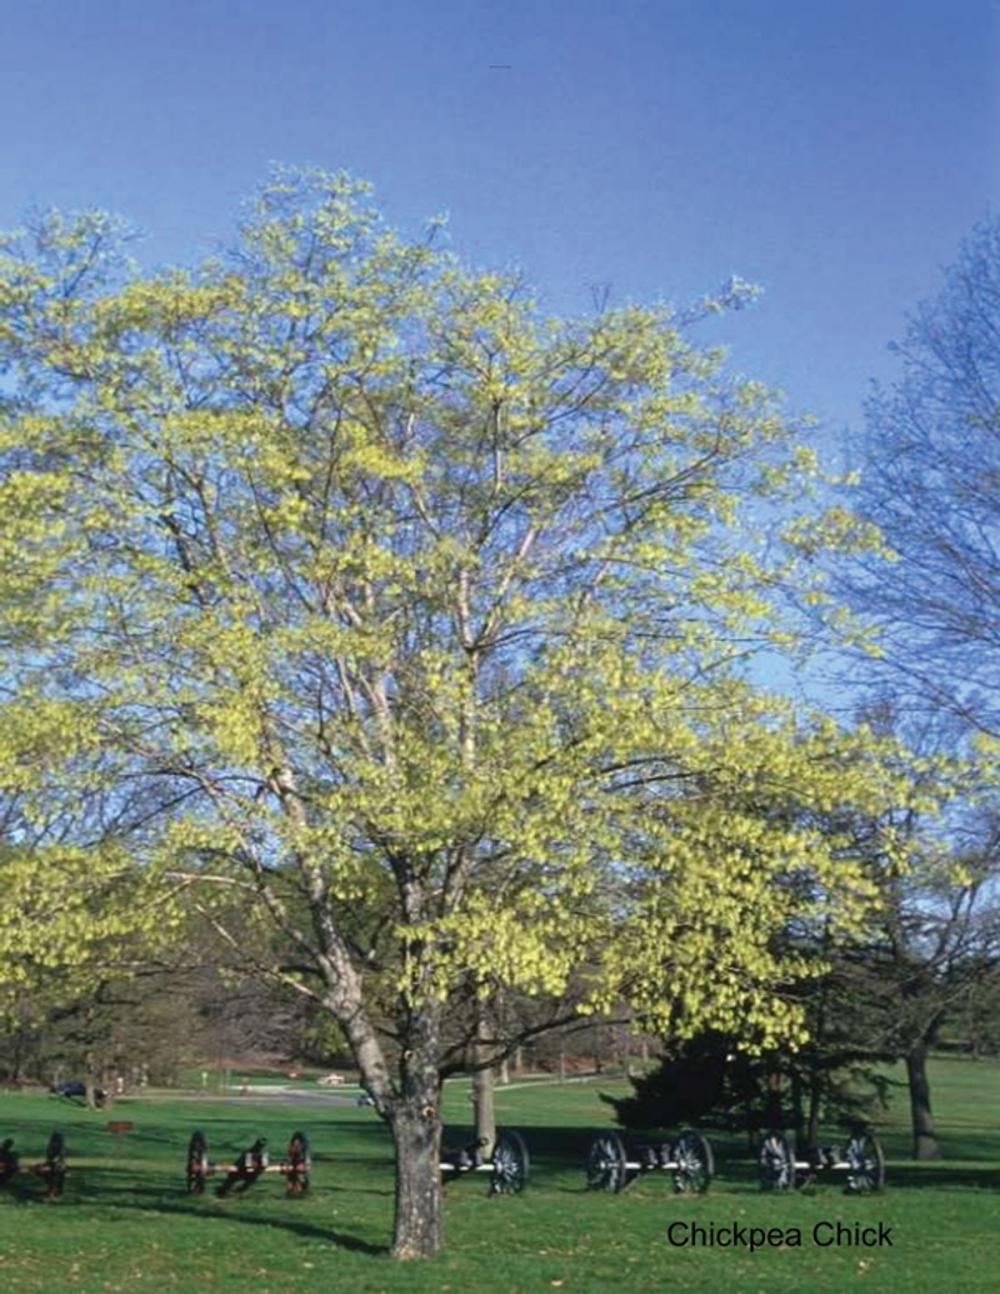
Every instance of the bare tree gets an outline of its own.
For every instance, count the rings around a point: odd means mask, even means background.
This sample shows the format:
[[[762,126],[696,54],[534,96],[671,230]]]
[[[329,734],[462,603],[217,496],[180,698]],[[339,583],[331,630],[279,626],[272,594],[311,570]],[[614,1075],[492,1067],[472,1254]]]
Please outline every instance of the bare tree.
[[[889,389],[876,388],[867,405],[859,508],[880,528],[896,559],[890,566],[875,558],[861,563],[847,589],[854,606],[872,615],[879,624],[883,663],[894,686],[913,709],[947,711],[975,731],[1000,735],[1000,217],[983,220],[965,241],[937,297],[920,305],[910,318],[903,340],[891,348],[899,356],[901,375]]]

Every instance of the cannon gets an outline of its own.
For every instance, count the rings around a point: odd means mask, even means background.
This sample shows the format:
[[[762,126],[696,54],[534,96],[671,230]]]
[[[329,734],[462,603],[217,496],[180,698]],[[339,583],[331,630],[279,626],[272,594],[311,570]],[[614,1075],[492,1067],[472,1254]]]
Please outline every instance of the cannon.
[[[774,1128],[763,1137],[759,1155],[759,1171],[761,1188],[765,1190],[790,1190],[811,1184],[821,1175],[841,1171],[846,1174],[845,1189],[848,1193],[869,1194],[881,1190],[885,1183],[885,1161],[881,1146],[869,1129],[858,1128],[846,1143],[820,1147],[803,1155],[796,1152],[794,1133]]]
[[[616,1131],[599,1133],[591,1143],[586,1166],[587,1185],[589,1189],[620,1192],[641,1176],[650,1172],[662,1171],[671,1174],[675,1192],[697,1194],[706,1192],[714,1174],[714,1156],[709,1142],[700,1132],[685,1129],[674,1141],[636,1145],[627,1150],[624,1140]]]
[[[55,1130],[51,1135],[47,1144],[44,1159],[23,1168],[14,1147],[14,1138],[7,1138],[0,1145],[0,1187],[9,1184],[23,1171],[40,1178],[45,1183],[44,1198],[52,1201],[62,1195],[67,1169],[65,1154],[65,1140],[62,1131]]]
[[[206,1139],[202,1131],[194,1131],[189,1142],[186,1167],[186,1186],[188,1194],[203,1194],[208,1177],[222,1172],[226,1175],[217,1188],[217,1194],[224,1198],[234,1191],[245,1192],[265,1173],[278,1173],[285,1177],[286,1193],[290,1196],[301,1196],[307,1191],[310,1178],[311,1154],[308,1139],[304,1132],[297,1131],[292,1134],[285,1159],[271,1164],[264,1138],[257,1138],[253,1144],[242,1151],[233,1163],[217,1163],[209,1159]]]
[[[468,1173],[490,1173],[489,1194],[515,1194],[523,1190],[529,1177],[530,1161],[526,1143],[519,1133],[509,1130],[498,1134],[491,1156],[486,1154],[487,1140],[481,1139],[459,1148],[443,1151],[440,1168],[446,1182]]]

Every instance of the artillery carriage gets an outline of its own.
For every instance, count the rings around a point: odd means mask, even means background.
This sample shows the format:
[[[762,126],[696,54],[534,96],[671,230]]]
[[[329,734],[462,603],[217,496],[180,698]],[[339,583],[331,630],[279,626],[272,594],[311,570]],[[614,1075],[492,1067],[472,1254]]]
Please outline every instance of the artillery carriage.
[[[671,1174],[675,1192],[681,1193],[705,1193],[714,1174],[714,1156],[709,1142],[700,1132],[685,1129],[675,1140],[633,1145],[627,1150],[625,1140],[615,1131],[599,1133],[591,1144],[586,1166],[587,1184],[590,1189],[619,1193],[644,1174],[660,1171]]]
[[[44,1159],[31,1165],[23,1166],[14,1148],[14,1138],[7,1138],[0,1145],[0,1186],[9,1185],[20,1174],[27,1173],[40,1178],[44,1184],[44,1198],[52,1201],[62,1195],[67,1171],[64,1134],[57,1130],[52,1132],[48,1141]]]
[[[487,1152],[488,1142],[483,1138],[459,1148],[443,1151],[440,1168],[446,1182],[468,1173],[490,1173],[489,1194],[517,1194],[525,1188],[530,1172],[530,1158],[524,1138],[517,1131],[509,1130],[498,1133],[491,1156]]]
[[[770,1130],[762,1140],[758,1159],[761,1188],[767,1190],[789,1190],[810,1185],[820,1176],[838,1172],[846,1173],[845,1190],[850,1193],[869,1194],[881,1190],[885,1183],[885,1161],[881,1146],[869,1129],[857,1128],[845,1143],[821,1147],[803,1153],[797,1152],[794,1133],[778,1129]]]
[[[195,1131],[189,1141],[186,1171],[186,1186],[189,1194],[203,1194],[208,1176],[225,1173],[215,1192],[223,1198],[235,1191],[241,1193],[247,1190],[265,1173],[277,1173],[284,1177],[288,1196],[300,1196],[308,1189],[312,1155],[305,1132],[297,1131],[292,1134],[285,1159],[271,1164],[264,1138],[257,1138],[253,1144],[245,1149],[230,1163],[213,1162],[209,1158],[206,1138],[201,1131]]]

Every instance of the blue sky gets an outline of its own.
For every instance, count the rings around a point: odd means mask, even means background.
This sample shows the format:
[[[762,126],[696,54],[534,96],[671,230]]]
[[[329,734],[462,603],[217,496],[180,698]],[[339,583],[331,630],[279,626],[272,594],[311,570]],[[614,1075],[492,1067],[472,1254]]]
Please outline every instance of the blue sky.
[[[476,262],[521,265],[554,311],[586,310],[593,285],[609,285],[613,301],[696,297],[735,272],[764,286],[761,304],[724,325],[736,368],[785,387],[796,406],[819,414],[829,443],[857,414],[870,376],[892,374],[885,344],[900,333],[904,311],[932,293],[962,234],[997,200],[1000,187],[1000,6],[992,0],[841,0],[835,5],[786,0],[369,0],[364,4],[325,0],[143,0],[16,0],[5,7],[0,45],[0,112],[6,127],[0,166],[0,225],[12,226],[31,205],[102,206],[127,214],[148,231],[147,260],[189,260],[229,231],[238,203],[276,160],[342,167],[373,181],[391,220],[410,230],[432,213],[448,211],[454,244]]]

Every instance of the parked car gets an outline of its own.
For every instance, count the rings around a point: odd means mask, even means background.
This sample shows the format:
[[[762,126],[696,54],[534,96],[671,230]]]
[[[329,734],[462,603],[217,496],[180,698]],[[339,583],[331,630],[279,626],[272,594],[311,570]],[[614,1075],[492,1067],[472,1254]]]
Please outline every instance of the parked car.
[[[70,1099],[83,1101],[86,1096],[86,1084],[80,1080],[68,1080],[57,1084],[53,1084],[50,1090],[52,1094]],[[94,1100],[99,1105],[103,1105],[106,1100],[106,1091],[97,1085],[94,1089]]]
[[[330,1073],[319,1077],[315,1080],[319,1085],[328,1086],[339,1086],[345,1083],[345,1079],[343,1075],[336,1073]]]

